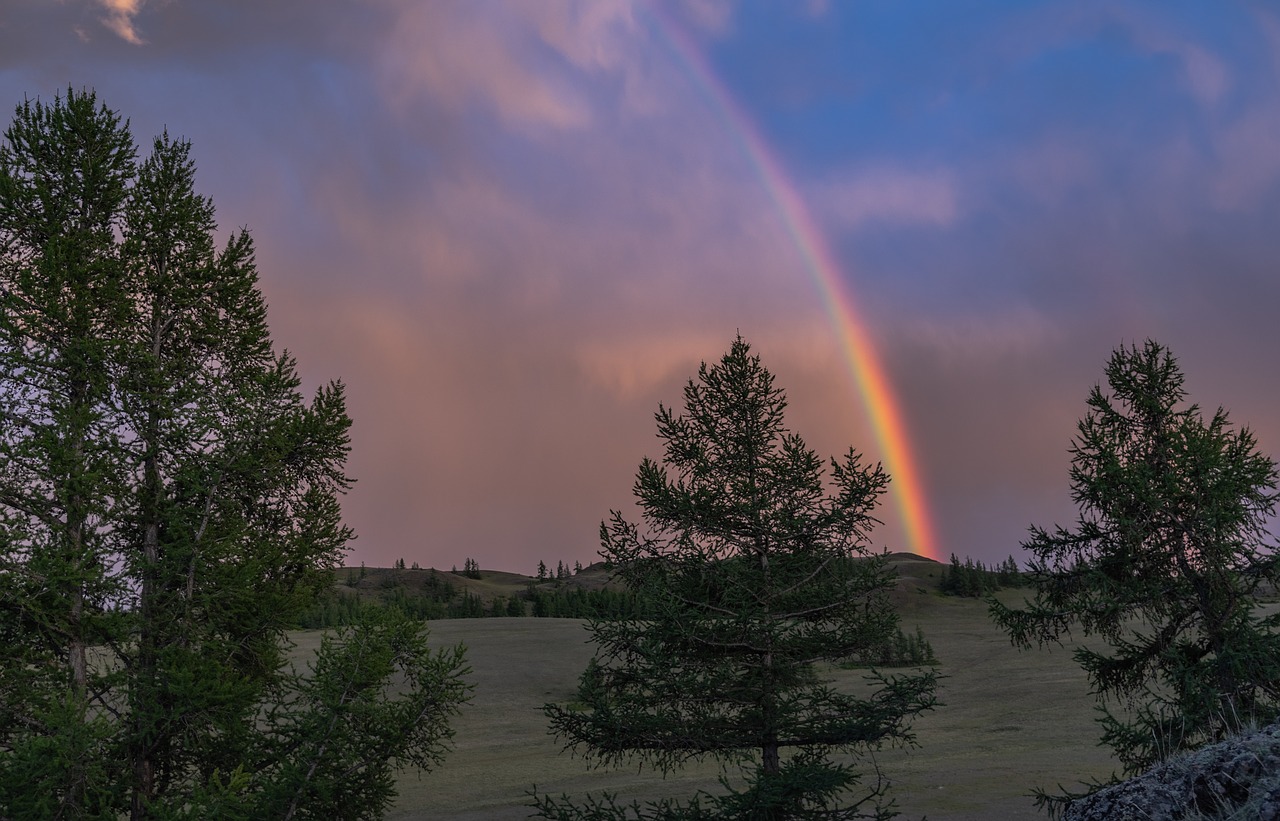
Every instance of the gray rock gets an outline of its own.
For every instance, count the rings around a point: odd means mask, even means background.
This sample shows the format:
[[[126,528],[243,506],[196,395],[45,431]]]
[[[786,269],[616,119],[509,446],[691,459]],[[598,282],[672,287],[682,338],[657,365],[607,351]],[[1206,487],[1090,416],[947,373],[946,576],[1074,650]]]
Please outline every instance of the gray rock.
[[[1202,819],[1217,821],[1280,821],[1280,722],[1182,755],[1156,766],[1144,774],[1105,788],[1071,803],[1062,816],[1063,821],[1190,821]]]

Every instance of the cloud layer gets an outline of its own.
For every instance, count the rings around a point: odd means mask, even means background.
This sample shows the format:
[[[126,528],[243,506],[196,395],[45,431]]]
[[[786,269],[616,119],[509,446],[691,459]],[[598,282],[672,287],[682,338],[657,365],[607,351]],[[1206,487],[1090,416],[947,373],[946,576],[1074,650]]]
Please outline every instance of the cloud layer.
[[[991,3],[963,16],[943,2],[924,15],[893,4],[640,3],[623,0],[306,2],[87,0],[19,0],[0,11],[0,101],[89,85],[130,120],[141,143],[164,128],[192,139],[202,185],[228,229],[247,224],[255,236],[276,341],[296,354],[308,384],[344,379],[355,424],[347,518],[359,533],[352,560],[384,565],[399,557],[446,567],[474,557],[484,566],[530,571],[540,560],[592,560],[598,522],[612,508],[630,509],[630,485],[640,457],[659,454],[651,416],[659,402],[678,403],[681,384],[741,331],[762,353],[791,398],[791,424],[823,453],[875,444],[805,263],[736,134],[672,39],[692,42],[777,157],[821,225],[898,391],[944,551],[995,561],[1017,551],[1026,526],[1068,519],[1067,448],[1088,391],[1114,346],[1153,335],[1180,355],[1194,399],[1255,427],[1264,449],[1280,453],[1279,386],[1271,377],[1280,252],[1280,18],[1248,4],[1200,16],[1152,2],[1052,4]],[[898,548],[904,535],[890,506],[876,542]]]

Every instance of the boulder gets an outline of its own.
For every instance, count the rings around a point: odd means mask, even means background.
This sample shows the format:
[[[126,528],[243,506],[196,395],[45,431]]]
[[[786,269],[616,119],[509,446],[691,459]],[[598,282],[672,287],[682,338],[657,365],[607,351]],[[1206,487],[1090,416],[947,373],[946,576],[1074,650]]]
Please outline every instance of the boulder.
[[[1280,722],[1178,756],[1154,767],[1144,774],[1099,790],[1085,797],[1072,801],[1063,814],[1063,821],[1181,821],[1185,820],[1280,821]]]

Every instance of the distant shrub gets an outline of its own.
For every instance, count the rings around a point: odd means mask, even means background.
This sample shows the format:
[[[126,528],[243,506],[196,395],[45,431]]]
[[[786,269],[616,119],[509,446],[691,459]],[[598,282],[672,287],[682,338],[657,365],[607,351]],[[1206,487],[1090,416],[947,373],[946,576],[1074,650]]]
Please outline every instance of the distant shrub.
[[[906,634],[899,627],[893,638],[874,650],[846,660],[840,666],[846,669],[865,667],[911,667],[935,665],[938,663],[934,649],[924,636],[922,630],[918,626],[914,634]]]
[[[532,603],[532,615],[536,617],[596,619],[619,619],[643,617],[649,611],[639,597],[627,591],[605,589],[593,590],[557,588],[553,590],[542,590],[531,585],[525,592],[525,598]]]

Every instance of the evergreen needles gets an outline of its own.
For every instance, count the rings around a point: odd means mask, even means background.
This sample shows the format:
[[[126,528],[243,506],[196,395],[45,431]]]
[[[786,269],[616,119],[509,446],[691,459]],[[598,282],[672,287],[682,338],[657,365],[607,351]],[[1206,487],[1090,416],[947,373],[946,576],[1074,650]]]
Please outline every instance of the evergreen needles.
[[[1099,700],[1102,742],[1112,748],[1130,775],[1172,755],[1274,719],[1280,708],[1280,617],[1258,617],[1255,594],[1260,586],[1280,583],[1280,560],[1264,529],[1277,501],[1275,464],[1258,450],[1250,430],[1232,427],[1222,408],[1206,418],[1196,405],[1185,405],[1184,377],[1171,353],[1153,340],[1142,345],[1116,350],[1106,368],[1110,394],[1095,386],[1072,446],[1071,489],[1081,514],[1074,529],[1033,527],[1025,546],[1035,557],[1026,576],[1036,595],[1019,610],[991,601],[992,615],[1019,647],[1056,642],[1073,627],[1102,642],[1074,651]]]
[[[406,620],[364,625],[325,646],[311,678],[297,676],[287,665],[285,633],[330,580],[351,533],[341,522],[338,497],[350,484],[343,471],[349,443],[343,385],[332,382],[304,400],[292,358],[272,352],[249,234],[241,229],[218,250],[212,203],[195,193],[189,143],[162,135],[140,164],[128,127],[89,92],[20,105],[0,147],[0,656],[0,816],[25,818],[362,817],[380,813],[390,796],[390,761],[426,766],[439,759],[450,713],[465,695],[460,654],[427,654],[421,625]],[[391,694],[382,687],[394,674],[409,678],[409,693]],[[285,766],[315,749],[325,767]],[[351,670],[355,650],[379,662]],[[362,810],[352,811],[343,794],[362,796]]]
[[[665,773],[692,759],[714,758],[726,767],[722,793],[627,807],[606,796],[577,805],[569,798],[536,797],[537,809],[546,818],[728,818],[759,819],[888,817],[890,811],[879,772],[868,783],[854,761],[886,744],[910,742],[909,720],[934,705],[934,672],[870,677],[874,685],[858,693],[839,692],[822,681],[820,665],[849,658],[874,658],[899,635],[896,615],[884,593],[894,582],[882,561],[868,554],[867,534],[876,521],[871,514],[889,479],[879,466],[865,466],[854,450],[830,464],[830,494],[823,462],[784,426],[785,396],[740,337],[716,367],[703,367],[685,389],[685,413],[660,407],[656,421],[667,452],[661,464],[644,459],[634,487],[648,533],[616,512],[601,529],[602,555],[647,607],[643,618],[591,621],[598,655],[583,675],[578,698],[585,710],[546,705],[553,732],[593,762],[611,766],[636,759]]]

